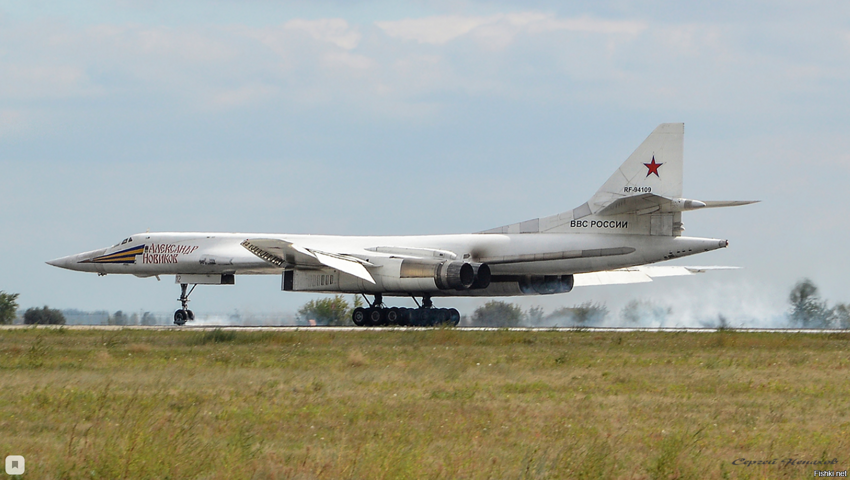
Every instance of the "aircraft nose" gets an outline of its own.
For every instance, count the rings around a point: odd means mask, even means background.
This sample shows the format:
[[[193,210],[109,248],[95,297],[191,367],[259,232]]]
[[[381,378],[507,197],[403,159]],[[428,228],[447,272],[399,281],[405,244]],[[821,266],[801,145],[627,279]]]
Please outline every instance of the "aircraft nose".
[[[46,263],[52,266],[77,271],[95,271],[92,263],[86,261],[103,254],[107,249],[100,249],[63,257],[48,261]]]
[[[72,256],[67,256],[48,261],[46,263],[52,266],[61,268],[72,269],[71,266],[75,263],[74,259],[77,255],[70,255]]]

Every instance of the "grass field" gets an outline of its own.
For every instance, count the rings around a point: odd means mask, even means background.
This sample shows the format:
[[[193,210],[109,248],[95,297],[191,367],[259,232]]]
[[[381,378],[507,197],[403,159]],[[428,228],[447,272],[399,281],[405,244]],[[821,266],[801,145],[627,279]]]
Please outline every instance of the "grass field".
[[[111,331],[23,328],[0,331],[0,455],[25,455],[28,478],[380,479],[385,478],[812,478],[814,470],[848,470],[850,458],[850,334],[713,333],[475,332],[454,329],[357,332],[300,331],[272,332],[115,330]],[[824,466],[786,463],[789,458],[799,461],[834,461]],[[740,460],[777,460],[774,464],[740,465]]]

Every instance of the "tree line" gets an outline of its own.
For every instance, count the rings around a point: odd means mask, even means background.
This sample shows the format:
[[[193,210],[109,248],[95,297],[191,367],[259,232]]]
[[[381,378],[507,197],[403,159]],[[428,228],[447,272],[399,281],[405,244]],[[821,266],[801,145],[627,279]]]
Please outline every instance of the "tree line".
[[[65,314],[60,310],[51,308],[46,305],[42,307],[32,307],[25,310],[21,316],[24,324],[29,325],[65,325],[67,321]],[[128,315],[119,310],[113,314],[105,312],[94,312],[101,313],[108,325],[157,325],[157,317],[150,312],[144,312],[141,316],[136,313]],[[0,325],[13,324],[18,315],[19,306],[17,302],[19,294],[0,291]],[[73,310],[69,311],[73,313],[83,313]]]
[[[532,307],[526,310],[515,304],[497,300],[492,300],[477,308],[470,317],[464,316],[460,323],[464,326],[507,327],[531,326],[536,327],[559,326],[587,327],[604,325],[610,316],[610,312],[604,304],[588,302],[569,307],[563,307],[546,314],[541,307]],[[817,288],[810,279],[802,279],[795,284],[788,297],[790,306],[785,327],[823,329],[850,329],[850,305],[838,303],[830,307],[826,301],[820,298]],[[333,297],[312,300],[298,309],[298,317],[301,322],[313,325],[328,325],[341,326],[352,325],[351,316],[352,309],[364,305],[359,296],[355,296],[353,305],[349,304],[341,294]],[[632,300],[621,309],[618,325],[626,327],[631,326],[664,325],[673,315],[673,308],[642,300]],[[704,325],[708,327],[727,328],[731,326],[727,318],[721,314],[714,324]]]
[[[850,305],[838,303],[831,307],[818,295],[818,289],[811,280],[806,278],[798,282],[792,290],[788,299],[791,306],[790,318],[791,326],[803,328],[814,328],[818,329],[827,328],[846,329],[850,328]]]
[[[25,311],[23,315],[24,324],[40,324],[61,325],[65,325],[65,318],[61,311],[44,306],[43,308],[30,308]],[[17,316],[18,306],[17,300],[19,293],[7,293],[0,290],[0,324],[12,324]]]
[[[496,300],[492,300],[477,308],[470,317],[463,317],[460,325],[500,327],[535,326],[599,326],[608,319],[610,312],[604,304],[588,302],[570,307],[559,308],[547,314],[539,307],[532,307],[525,311],[515,304]],[[817,286],[808,278],[796,282],[789,295],[788,327],[820,329],[824,328],[850,329],[850,304],[838,303],[831,306],[821,298]],[[364,306],[360,296],[354,296],[350,304],[342,294],[331,297],[312,300],[303,305],[297,312],[299,321],[311,325],[352,326],[351,314],[354,308]],[[662,326],[672,313],[672,308],[657,305],[646,301],[632,300],[620,312],[620,324],[624,326],[653,324]],[[22,315],[23,324],[41,324],[64,325],[67,320],[61,311],[44,306],[28,308]],[[108,325],[157,325],[157,317],[149,312],[127,314],[119,310],[113,314],[103,313]],[[18,315],[18,294],[0,291],[0,324],[12,324]],[[717,324],[706,326],[729,327],[728,320],[720,315]]]

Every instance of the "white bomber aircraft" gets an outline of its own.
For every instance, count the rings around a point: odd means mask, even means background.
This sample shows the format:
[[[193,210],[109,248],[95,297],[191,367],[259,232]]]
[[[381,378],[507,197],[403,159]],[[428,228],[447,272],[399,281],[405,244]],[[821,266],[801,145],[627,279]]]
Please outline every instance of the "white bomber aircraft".
[[[693,274],[717,267],[650,266],[645,265],[727,247],[727,239],[683,237],[682,211],[755,203],[750,201],[701,201],[682,198],[684,123],[660,124],[590,199],[573,210],[471,234],[408,236],[348,236],[218,233],[139,233],[113,246],[52,260],[48,264],[73,270],[106,274],[131,274],[141,277],[174,275],[181,288],[181,308],[174,313],[174,324],[181,325],[195,316],[188,308],[188,297],[197,285],[233,285],[236,275],[263,274],[282,275],[282,290],[375,295],[370,307],[354,309],[353,320],[356,325],[428,325],[459,322],[458,310],[432,308],[432,296],[506,296],[566,293],[576,286],[646,282],[654,277]],[[385,307],[384,296],[423,297],[419,309]]]

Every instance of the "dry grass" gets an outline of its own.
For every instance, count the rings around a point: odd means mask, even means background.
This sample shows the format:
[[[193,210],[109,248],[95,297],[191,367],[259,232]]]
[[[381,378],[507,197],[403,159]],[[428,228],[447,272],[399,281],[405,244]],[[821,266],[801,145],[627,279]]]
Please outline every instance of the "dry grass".
[[[84,331],[22,329],[0,331],[0,451],[25,455],[30,478],[299,478],[303,479],[442,478],[811,478],[814,466],[782,464],[784,459],[839,461],[825,469],[847,470],[850,432],[850,336],[741,333],[468,332],[451,329],[377,332]],[[774,465],[733,466],[737,459],[778,460]]]

